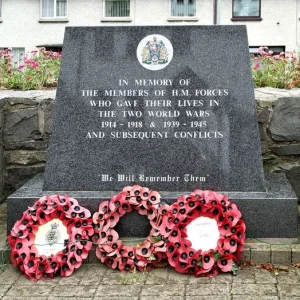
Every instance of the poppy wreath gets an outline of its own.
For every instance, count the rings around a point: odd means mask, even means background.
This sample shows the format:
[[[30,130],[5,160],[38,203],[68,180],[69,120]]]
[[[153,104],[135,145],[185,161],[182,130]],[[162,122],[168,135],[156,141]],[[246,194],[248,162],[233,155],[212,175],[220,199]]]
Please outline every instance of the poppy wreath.
[[[96,255],[102,263],[113,269],[118,269],[121,271],[131,271],[135,270],[142,271],[149,270],[155,265],[159,263],[165,257],[165,246],[164,242],[159,235],[157,224],[159,217],[158,207],[160,202],[160,194],[145,187],[135,185],[126,187],[118,194],[113,196],[110,201],[103,201],[99,206],[99,210],[93,216],[93,221],[95,225],[95,233],[93,238],[93,242],[97,243]],[[125,246],[114,229],[120,218],[131,211],[137,211],[142,215],[146,215],[152,228],[148,237],[140,244],[136,246]],[[168,211],[164,209],[165,214]]]
[[[8,238],[8,242],[11,248],[11,261],[17,267],[30,279],[34,281],[41,279],[53,278],[55,275],[66,276],[70,276],[74,270],[80,267],[84,259],[86,259],[93,244],[88,240],[93,234],[94,230],[90,211],[80,206],[77,200],[66,195],[64,196],[52,195],[50,196],[45,196],[36,201],[33,206],[28,208],[23,214],[23,217],[15,223]],[[54,254],[49,255],[39,254],[38,244],[35,244],[36,237],[40,227],[51,221],[55,224],[52,229],[45,234],[43,232],[45,246],[51,245],[51,237],[52,243],[58,245],[55,234],[60,235],[62,234],[55,232],[58,223],[62,223],[65,228],[68,237],[62,244],[61,250]]]
[[[244,222],[241,218],[242,216],[236,205],[229,200],[227,196],[210,191],[195,190],[192,194],[178,197],[177,201],[170,206],[168,211],[162,218],[160,228],[160,233],[164,238],[166,245],[166,252],[169,264],[178,272],[182,273],[193,274],[196,276],[217,276],[220,272],[226,272],[231,271],[234,273],[238,270],[237,263],[244,248],[246,226]],[[200,249],[193,249],[192,244],[187,234],[187,227],[191,222],[200,217],[206,217],[216,220],[219,236],[216,248],[204,251]]]

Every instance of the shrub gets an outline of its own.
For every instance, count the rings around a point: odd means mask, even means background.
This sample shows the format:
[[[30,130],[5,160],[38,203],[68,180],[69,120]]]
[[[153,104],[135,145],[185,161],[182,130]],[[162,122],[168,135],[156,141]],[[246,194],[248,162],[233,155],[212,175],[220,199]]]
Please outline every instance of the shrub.
[[[255,57],[251,56],[254,63],[252,67],[252,73],[254,85],[256,87],[264,87],[285,88],[290,89],[294,87],[300,87],[300,60],[299,55],[297,55],[296,51],[290,51],[282,52],[278,55],[274,55],[272,50],[268,51],[268,47],[259,47],[259,56]]]
[[[35,89],[41,89],[49,87],[56,87],[59,73],[61,54],[57,52],[47,51],[43,47],[39,50],[34,50],[29,53],[24,53],[22,59],[20,59],[21,65],[13,61],[13,57],[9,48],[3,51],[0,51],[0,86],[10,89],[30,90]]]

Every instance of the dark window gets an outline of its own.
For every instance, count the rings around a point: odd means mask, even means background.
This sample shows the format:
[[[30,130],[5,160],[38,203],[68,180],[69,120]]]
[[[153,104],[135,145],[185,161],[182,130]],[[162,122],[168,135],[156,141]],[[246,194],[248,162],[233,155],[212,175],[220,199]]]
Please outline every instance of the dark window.
[[[45,48],[46,51],[48,51],[60,53],[62,52],[62,48],[63,48],[61,44],[47,45],[48,44],[44,45],[46,44],[42,45],[37,45],[36,47],[40,49],[41,48]]]
[[[262,20],[261,17],[261,0],[233,0],[232,9],[233,12],[232,19],[234,21],[244,20],[242,21],[248,20],[252,21],[257,20]]]
[[[61,53],[62,51],[62,47],[56,47],[48,46],[50,47],[46,46],[45,49],[47,51],[57,52]]]
[[[13,61],[14,65],[18,67],[19,66],[24,65],[25,48],[9,47],[0,47],[0,51],[6,50],[10,48],[9,53],[10,54],[12,58],[12,63]]]
[[[52,18],[67,17],[67,0],[41,0],[41,17],[44,18]]]
[[[130,0],[105,0],[105,17],[130,17]]]
[[[171,17],[191,17],[196,16],[196,0],[171,0]]]
[[[281,53],[281,52],[285,52],[285,46],[266,46],[269,47],[265,50],[266,52],[271,51],[273,52],[273,55],[277,55]],[[259,48],[261,47],[255,46],[250,46],[249,49],[250,54],[255,55],[253,56],[259,55]]]

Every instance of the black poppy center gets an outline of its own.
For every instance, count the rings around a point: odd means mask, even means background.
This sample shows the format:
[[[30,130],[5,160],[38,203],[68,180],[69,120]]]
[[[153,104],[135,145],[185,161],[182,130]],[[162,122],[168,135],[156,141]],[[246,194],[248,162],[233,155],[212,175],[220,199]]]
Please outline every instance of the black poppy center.
[[[82,225],[81,224],[80,222],[76,222],[75,225],[76,228],[78,228]]]
[[[76,262],[76,260],[73,256],[70,260],[70,262],[73,266]]]
[[[204,258],[204,262],[208,263],[210,261],[210,257],[209,256],[205,256]]]
[[[181,256],[181,258],[186,259],[187,258],[187,254],[186,253],[182,253]]]
[[[227,260],[223,259],[221,261],[222,266],[226,266],[227,264]]]
[[[171,254],[174,250],[174,247],[172,246],[171,245],[168,249],[168,250]]]
[[[126,264],[124,269],[126,270],[124,271],[130,271],[131,267],[130,265]]]
[[[29,261],[28,264],[29,269],[30,268],[34,266],[34,262],[33,261]]]
[[[127,204],[123,204],[122,207],[123,210],[127,210],[128,209],[128,205]]]

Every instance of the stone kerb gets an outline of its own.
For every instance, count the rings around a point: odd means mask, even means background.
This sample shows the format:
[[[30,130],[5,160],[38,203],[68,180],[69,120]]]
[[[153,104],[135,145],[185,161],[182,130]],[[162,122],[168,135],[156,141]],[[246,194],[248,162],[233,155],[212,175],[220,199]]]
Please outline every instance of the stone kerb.
[[[21,91],[0,90],[0,198],[2,199],[18,188],[34,175],[44,170],[46,158],[46,152],[51,132],[51,113],[54,102],[56,90],[32,91],[21,92]],[[255,96],[257,103],[257,109],[264,165],[265,172],[285,172],[299,199],[300,199],[300,89],[285,90],[270,88],[255,89]]]

